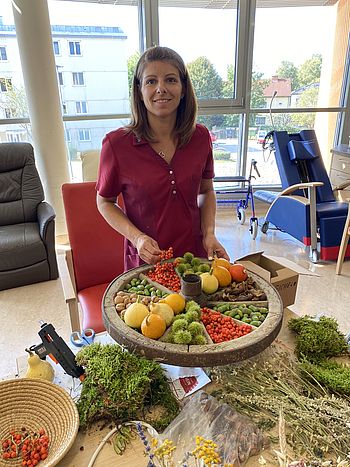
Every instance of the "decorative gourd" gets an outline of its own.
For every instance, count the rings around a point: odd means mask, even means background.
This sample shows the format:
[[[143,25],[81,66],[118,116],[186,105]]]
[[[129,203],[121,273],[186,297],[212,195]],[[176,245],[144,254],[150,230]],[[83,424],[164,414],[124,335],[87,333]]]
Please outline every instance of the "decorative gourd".
[[[24,350],[30,354],[27,361],[28,367],[25,377],[28,378],[34,378],[43,379],[52,382],[54,378],[55,373],[53,368],[49,362],[40,359],[38,355],[27,349]]]
[[[174,312],[173,310],[168,304],[159,302],[157,303],[151,303],[150,306],[150,310],[151,312],[159,315],[165,320],[167,328],[172,323],[174,316]]]
[[[202,284],[202,291],[207,294],[211,294],[216,292],[218,290],[219,286],[219,282],[217,278],[212,274],[213,270],[212,268],[210,272],[202,273],[200,276]]]
[[[140,328],[142,323],[144,319],[148,314],[149,310],[147,306],[139,302],[136,302],[132,304],[126,309],[124,316],[124,322],[129,326],[133,328]]]
[[[141,331],[144,336],[153,339],[157,339],[161,337],[164,333],[166,329],[166,323],[163,317],[157,314],[153,313],[149,313],[144,319],[141,325]]]

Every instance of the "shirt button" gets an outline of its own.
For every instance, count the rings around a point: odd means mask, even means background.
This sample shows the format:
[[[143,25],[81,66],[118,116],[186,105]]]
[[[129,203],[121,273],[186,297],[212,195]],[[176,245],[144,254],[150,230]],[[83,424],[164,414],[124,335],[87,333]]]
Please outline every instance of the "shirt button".
[[[174,186],[175,182],[174,179],[173,181],[172,179],[171,184],[173,184]]]
[[[176,190],[172,190],[174,191],[171,193],[176,194]]]
[[[173,173],[172,169],[171,171],[170,169],[169,174],[172,175]]]

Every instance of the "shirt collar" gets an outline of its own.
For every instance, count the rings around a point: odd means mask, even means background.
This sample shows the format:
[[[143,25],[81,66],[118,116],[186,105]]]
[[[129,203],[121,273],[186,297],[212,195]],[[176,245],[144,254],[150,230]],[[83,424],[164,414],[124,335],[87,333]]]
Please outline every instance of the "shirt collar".
[[[137,137],[136,135],[133,135],[133,145],[136,146],[147,144],[147,141],[145,139]]]

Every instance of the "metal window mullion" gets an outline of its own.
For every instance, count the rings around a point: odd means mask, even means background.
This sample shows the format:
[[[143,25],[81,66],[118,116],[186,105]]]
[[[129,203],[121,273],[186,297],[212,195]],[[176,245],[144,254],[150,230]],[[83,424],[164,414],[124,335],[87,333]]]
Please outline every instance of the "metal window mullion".
[[[158,4],[158,0],[140,0],[139,7],[139,35],[140,39],[139,43],[140,47],[140,52],[142,53],[148,48],[155,45],[159,45],[159,25]]]

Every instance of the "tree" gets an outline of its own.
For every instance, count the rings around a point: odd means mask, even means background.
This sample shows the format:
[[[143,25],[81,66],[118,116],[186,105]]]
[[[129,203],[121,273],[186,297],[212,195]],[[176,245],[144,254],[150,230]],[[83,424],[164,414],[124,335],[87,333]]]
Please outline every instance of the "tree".
[[[298,71],[297,67],[291,62],[287,61],[282,61],[280,66],[279,67],[276,72],[276,75],[280,78],[289,78],[291,81],[291,87],[292,91],[297,89],[299,88]]]
[[[234,79],[235,81],[234,73],[234,69],[232,64],[228,66],[227,71],[227,80],[223,82],[223,97],[226,98],[233,98],[234,96]],[[225,116],[225,126],[227,127],[236,128],[239,126],[240,116],[241,115],[235,114],[229,114]]]
[[[266,87],[270,84],[268,79],[263,79],[263,73],[255,71],[252,72],[251,96],[251,101],[250,108],[262,108],[266,107],[266,99],[264,96],[264,91]]]
[[[131,92],[132,84],[134,73],[135,72],[137,63],[140,57],[140,53],[138,52],[136,52],[128,58],[127,63],[128,75],[129,95]]]
[[[191,62],[187,66],[196,95],[198,99],[209,99],[222,97],[223,89],[223,83],[222,79],[211,62],[207,58],[202,56]],[[198,118],[198,121],[202,123],[211,129],[215,126],[220,126],[224,121],[224,115],[215,115],[213,116],[202,116]]]
[[[319,92],[318,86],[314,86],[305,90],[301,95],[297,103],[297,107],[303,107],[312,108],[317,107],[318,97],[318,90]],[[299,128],[306,129],[310,129],[314,128],[315,117],[315,113],[305,113],[301,114],[292,114],[292,122]]]
[[[306,60],[298,69],[298,75],[299,87],[307,86],[313,83],[319,83],[321,74],[322,62],[322,56],[319,54],[313,54],[311,59]]]
[[[25,90],[23,87],[24,86],[18,87],[11,85],[3,95],[3,100],[0,100],[0,108],[4,110],[8,116],[7,118],[27,118],[29,115],[27,100]],[[29,123],[22,123],[18,125],[24,129],[27,135],[27,139],[29,142],[32,138],[31,131],[31,127]]]

